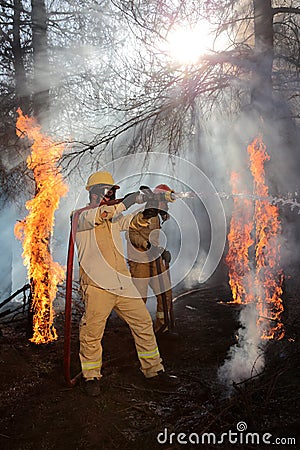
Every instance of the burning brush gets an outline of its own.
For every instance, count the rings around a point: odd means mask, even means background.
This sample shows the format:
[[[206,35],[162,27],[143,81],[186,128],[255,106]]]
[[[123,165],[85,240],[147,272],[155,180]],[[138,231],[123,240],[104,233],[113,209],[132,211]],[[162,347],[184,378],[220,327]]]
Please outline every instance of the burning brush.
[[[283,306],[281,297],[282,291],[283,276],[279,264],[279,258],[280,250],[279,237],[281,229],[278,206],[270,204],[268,188],[265,183],[265,176],[264,163],[270,159],[262,139],[258,136],[248,147],[248,152],[250,159],[250,169],[254,183],[254,203],[246,198],[247,192],[244,198],[234,197],[234,206],[228,238],[229,250],[226,259],[229,270],[229,282],[232,291],[233,303],[255,303],[258,317],[257,326],[259,327],[262,339],[281,339],[284,335],[283,325],[281,321],[281,315],[283,311]],[[237,174],[232,174],[231,181],[234,195],[238,190],[237,186],[239,181]],[[250,248],[255,243],[255,254],[252,262],[249,254]]]
[[[237,333],[237,342],[230,348],[226,359],[219,369],[218,374],[220,381],[228,386],[228,395],[232,392],[232,383],[238,383],[260,374],[264,368],[265,360],[265,348],[267,340],[274,339],[281,340],[285,334],[281,318],[283,307],[281,296],[282,292],[283,275],[280,266],[280,253],[279,240],[281,229],[278,206],[271,204],[265,180],[264,164],[269,158],[262,137],[257,137],[247,148],[250,160],[250,171],[253,178],[253,191],[252,198],[241,186],[242,181],[237,174],[233,174],[231,178],[234,205],[228,238],[229,249],[227,254],[226,261],[229,268],[229,283],[231,287],[233,303],[245,305],[240,312],[239,319],[240,327]],[[243,195],[234,195],[240,191]]]
[[[17,135],[23,138],[27,136],[32,143],[31,148],[31,154],[27,159],[28,168],[33,171],[35,183],[35,197],[26,203],[26,208],[29,212],[26,218],[15,225],[15,235],[22,242],[24,263],[27,269],[31,287],[31,311],[33,315],[33,334],[30,340],[37,344],[48,343],[58,338],[53,323],[53,308],[52,304],[57,292],[57,285],[64,280],[64,269],[52,259],[50,252],[50,239],[53,233],[54,219],[54,214],[59,204],[60,198],[66,194],[68,189],[64,181],[57,163],[63,152],[63,145],[54,144],[50,138],[42,134],[41,129],[34,119],[23,115],[22,111],[18,108]]]

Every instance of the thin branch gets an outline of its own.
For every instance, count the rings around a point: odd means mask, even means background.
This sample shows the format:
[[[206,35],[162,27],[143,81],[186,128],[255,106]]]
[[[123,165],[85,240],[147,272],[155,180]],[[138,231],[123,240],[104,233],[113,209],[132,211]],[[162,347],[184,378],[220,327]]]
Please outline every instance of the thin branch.
[[[283,13],[284,14],[300,14],[300,8],[294,7],[275,7],[277,8],[272,8],[272,12],[273,16],[277,14]]]

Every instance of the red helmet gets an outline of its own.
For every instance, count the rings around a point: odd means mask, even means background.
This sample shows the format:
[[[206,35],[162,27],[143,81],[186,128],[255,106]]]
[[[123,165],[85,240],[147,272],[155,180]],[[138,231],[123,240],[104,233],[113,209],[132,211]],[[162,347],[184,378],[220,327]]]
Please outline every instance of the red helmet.
[[[165,184],[160,184],[154,188],[153,192],[156,194],[162,192],[162,191],[167,192],[173,192],[175,191],[170,188],[170,187]]]

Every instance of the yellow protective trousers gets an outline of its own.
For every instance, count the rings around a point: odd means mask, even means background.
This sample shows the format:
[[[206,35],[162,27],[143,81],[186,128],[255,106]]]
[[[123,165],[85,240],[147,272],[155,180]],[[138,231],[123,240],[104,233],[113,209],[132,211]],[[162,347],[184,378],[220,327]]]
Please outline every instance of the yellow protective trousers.
[[[161,293],[163,291],[165,294],[168,311],[170,311],[172,300],[172,293],[169,275],[163,264],[162,265],[159,259],[161,277],[161,281],[163,284],[164,288],[162,291],[160,282],[159,283],[156,261],[150,261],[146,263],[143,263],[135,261],[129,261],[130,272],[134,283],[140,294],[144,302],[146,303],[148,294],[148,285],[156,295],[157,301],[156,319],[155,326],[155,331],[158,331],[165,323],[164,314],[163,299]]]
[[[137,352],[143,374],[148,378],[155,376],[159,370],[164,370],[157,345],[156,339],[154,334],[151,316],[141,298],[124,297],[91,285],[85,285],[81,287],[83,298],[85,305],[85,311],[80,324],[80,353],[79,353],[82,369],[83,377],[87,379],[101,377],[102,355],[102,347],[101,342],[108,317],[113,309],[129,326],[134,339]],[[120,356],[123,352],[120,345]]]

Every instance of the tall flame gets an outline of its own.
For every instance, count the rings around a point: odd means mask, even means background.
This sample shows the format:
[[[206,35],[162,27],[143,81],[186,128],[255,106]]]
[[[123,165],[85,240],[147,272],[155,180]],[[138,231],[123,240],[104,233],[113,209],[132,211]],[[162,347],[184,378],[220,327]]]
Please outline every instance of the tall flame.
[[[34,119],[24,115],[18,108],[17,135],[22,138],[26,136],[32,141],[31,154],[27,159],[27,166],[33,171],[36,189],[35,197],[26,203],[26,208],[29,212],[26,218],[15,225],[15,235],[22,243],[24,264],[27,268],[29,278],[31,285],[33,321],[33,335],[30,340],[37,344],[47,343],[57,339],[57,333],[53,325],[53,319],[54,315],[53,304],[57,291],[57,285],[64,280],[64,269],[52,259],[50,252],[50,238],[53,233],[54,221],[54,214],[59,204],[60,198],[66,194],[68,189],[64,181],[57,163],[63,152],[64,147],[55,143],[41,132],[41,128]]]
[[[248,147],[248,153],[250,157],[250,169],[254,179],[254,192],[257,199],[255,203],[256,247],[255,246],[256,266],[256,298],[259,317],[258,323],[262,333],[262,338],[267,339],[275,338],[280,340],[284,335],[283,325],[281,322],[281,315],[283,311],[283,306],[281,296],[282,292],[283,275],[279,265],[280,253],[280,245],[278,237],[281,230],[278,207],[271,204],[267,199],[269,193],[268,188],[265,183],[265,174],[264,165],[270,158],[261,137],[257,137]]]
[[[229,268],[229,284],[231,288],[233,301],[235,303],[246,303],[250,301],[249,294],[250,290],[249,283],[251,283],[251,274],[249,260],[249,249],[254,243],[251,234],[253,227],[253,211],[252,202],[246,198],[242,198],[238,195],[241,190],[240,178],[237,172],[232,172],[230,182],[231,180],[232,191],[234,195],[234,201],[233,212],[230,225],[230,231],[228,235],[228,242],[229,246],[226,258],[226,262]]]
[[[283,309],[282,298],[281,300],[283,277],[279,264],[280,246],[278,237],[281,229],[278,207],[269,203],[268,197],[269,193],[265,180],[264,163],[270,159],[261,137],[257,137],[247,148],[250,159],[250,169],[254,182],[254,192],[255,202],[253,211],[252,201],[241,196],[237,195],[240,190],[238,186],[238,177],[236,173],[232,174],[231,181],[234,197],[234,205],[228,238],[229,248],[226,260],[229,270],[229,283],[231,287],[233,302],[238,303],[255,303],[258,316],[258,325],[263,339],[281,339],[284,335],[284,331],[281,316]],[[255,261],[251,262],[250,247],[255,243]],[[252,232],[255,236],[255,242],[251,236]]]

